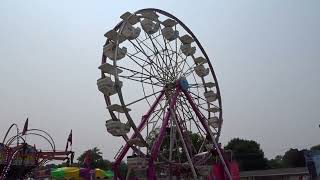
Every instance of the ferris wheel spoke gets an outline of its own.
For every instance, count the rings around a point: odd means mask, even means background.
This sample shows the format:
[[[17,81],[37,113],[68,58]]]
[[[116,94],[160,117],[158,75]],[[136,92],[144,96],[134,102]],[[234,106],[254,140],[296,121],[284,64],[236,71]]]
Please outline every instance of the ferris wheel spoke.
[[[171,49],[169,49],[167,50],[173,53],[170,55],[173,55],[171,56],[176,55],[176,58],[174,59],[180,59],[178,58],[183,59],[185,58],[185,56],[184,58],[180,49],[176,51]]]
[[[146,62],[148,66],[149,64],[151,68],[149,69],[153,68],[152,64],[151,66],[150,63],[147,62],[141,58],[133,56],[128,55],[129,58],[138,65],[145,71],[150,74],[150,76],[154,77],[155,78],[159,81],[163,81],[161,80],[163,79],[159,73],[157,74],[160,76],[156,76],[153,72],[152,74],[149,70],[146,69],[146,65],[141,65],[141,64],[136,61],[133,57],[134,57],[141,60],[145,61],[145,64]]]
[[[177,54],[176,52],[172,50],[170,43],[165,42],[168,40],[166,40],[163,38],[164,39],[166,46],[166,55],[167,59],[166,64],[170,64],[169,65],[169,67],[173,67],[173,64],[172,63],[174,59],[173,60],[173,56]],[[174,72],[174,69],[172,69],[172,72]],[[170,49],[167,48],[170,47]],[[167,45],[168,43],[168,47]],[[169,63],[168,62],[169,59]]]
[[[150,70],[151,70],[153,74],[158,74],[159,77],[161,77],[161,82],[163,82],[161,83],[165,82],[165,78],[164,75],[161,76],[161,71],[160,73],[158,67],[160,66],[152,66],[154,65],[150,66]],[[151,60],[154,62],[154,59],[157,59],[157,56],[153,56]],[[161,69],[163,70],[162,67]]]
[[[218,128],[214,128],[210,126],[208,126],[211,130],[214,129],[216,133],[217,135],[218,133]],[[202,117],[206,117],[205,116],[202,111],[199,111],[199,112]],[[206,112],[207,110],[203,108]],[[213,105],[212,103],[211,105]],[[201,107],[200,105],[199,107]],[[190,92],[190,94],[191,94],[191,93]],[[214,104],[214,106],[215,106],[215,105]],[[216,105],[216,107],[217,107],[217,106]]]
[[[200,103],[198,98],[196,98],[192,96],[192,100],[194,101],[198,101],[197,105],[198,103],[198,108],[203,110],[206,111],[208,110],[202,106],[204,105],[208,105],[208,103],[207,102],[203,103]]]
[[[189,121],[188,119],[186,122],[185,118],[186,119],[183,113],[181,116],[180,110],[176,112],[178,119],[180,126],[181,124],[180,128],[184,131],[182,131],[188,143],[188,147],[190,154],[192,154],[192,150],[191,150],[194,146],[193,147],[192,142],[188,134],[188,133],[192,132],[191,133],[195,132],[191,129],[191,126],[190,127],[188,130],[187,121]],[[191,125],[191,123],[189,124]]]
[[[148,35],[149,38],[152,44],[155,49],[157,54],[159,54],[159,55],[164,62],[164,56],[163,58],[160,54],[160,52],[157,46],[156,45],[157,43],[162,50],[163,52],[165,50],[162,46],[157,39],[158,38],[153,37],[152,35]]]
[[[161,55],[160,51],[161,52],[163,53],[163,59],[166,59],[162,62],[164,62],[166,67],[170,73],[171,75],[171,77],[174,73],[173,69],[171,68],[172,66],[172,59],[169,55],[168,52],[167,43],[163,36],[161,31],[158,32],[162,35],[163,42],[164,40],[164,46],[166,47],[163,47],[159,41],[158,42],[157,38],[153,38],[158,45],[159,45],[161,49],[159,52],[158,48],[157,50],[159,53],[159,55]],[[169,65],[168,63],[168,59],[170,63]],[[154,44],[153,41],[152,43]]]
[[[153,53],[151,54],[156,54],[157,53],[157,49],[153,49],[149,47],[146,43],[141,41],[139,38],[136,38],[136,41],[140,43],[139,44],[145,45],[143,46],[145,47],[151,52]],[[148,34],[144,32],[145,35],[148,40],[150,40],[150,36],[148,35],[146,35]],[[152,43],[152,38],[151,41]]]
[[[180,66],[183,62],[182,69],[181,67],[182,71],[183,71],[185,67],[186,63],[189,67],[189,64],[187,62],[187,55],[186,58],[182,61],[181,62]]]
[[[181,107],[177,112],[177,113],[179,116],[181,120],[179,120],[183,123],[181,123],[184,129],[186,129],[188,131],[193,132],[191,125],[191,120],[193,119],[192,115],[191,117],[186,115],[188,113],[186,109],[182,106]],[[189,128],[188,130],[188,126],[187,124],[189,121]],[[181,101],[180,102],[181,104]]]
[[[186,123],[189,119],[191,117],[187,117],[186,119],[186,114],[184,114],[183,109],[179,109],[182,111],[182,117],[181,114],[180,114],[178,109],[177,113],[181,119],[181,121],[183,125],[183,127],[187,127]],[[178,101],[179,104],[180,102],[180,108],[184,106],[183,105],[182,106],[181,101]],[[176,107],[179,108],[179,106]]]
[[[142,89],[144,96],[147,96],[145,84],[141,83]],[[152,84],[151,86],[153,93],[157,92],[155,90],[155,88]],[[150,107],[151,107],[151,104],[147,98],[146,100]],[[152,67],[151,70],[152,71],[153,71]],[[161,107],[161,103],[159,103],[160,105]],[[150,80],[151,82],[151,79]]]
[[[162,51],[164,54],[166,58],[165,60],[165,64],[168,64],[168,56],[165,55],[165,53],[169,53],[168,50],[167,42],[166,41],[163,35],[161,30],[160,29],[159,33],[162,37],[163,43],[164,41],[164,47],[165,45],[164,51]],[[169,62],[171,62],[171,58],[169,58]],[[171,63],[170,66],[172,66]]]
[[[163,68],[164,68],[169,71],[170,75],[172,76],[171,68],[169,67],[168,66],[164,57],[165,56],[161,56],[161,54],[158,48],[155,43],[156,42],[160,47],[162,50],[162,52],[165,52],[164,48],[161,46],[157,39],[154,39],[153,39],[151,35],[148,35],[149,39],[150,39],[151,43],[153,46],[155,50],[155,52],[154,52],[157,57],[157,59],[162,69]],[[162,60],[162,64],[160,59],[161,58]],[[159,56],[160,58],[158,58],[158,54]],[[164,63],[165,67],[163,65]],[[153,41],[155,40],[155,42]]]
[[[150,77],[136,76],[136,74],[132,74],[134,75],[118,75],[119,77],[126,78],[132,80],[138,80],[140,82],[145,82],[146,80],[150,80],[151,78]],[[155,85],[159,83],[154,83],[153,81],[149,82],[152,84],[156,84]]]
[[[162,44],[161,46],[161,44],[158,40],[157,38],[153,38],[152,34],[151,36],[150,34],[149,36],[151,40],[153,45],[156,49],[159,54],[160,58],[161,56],[163,60],[163,62],[166,62],[164,59],[165,54],[163,57],[162,57],[160,53],[161,52],[167,52],[166,43],[164,43],[165,47],[164,48]],[[158,45],[161,49],[160,52],[156,45],[157,43]],[[154,39],[155,43],[153,41]],[[168,64],[166,63],[165,63],[166,65]],[[163,38],[164,40],[164,37]]]
[[[120,66],[117,66],[118,68],[129,71],[134,74],[133,75],[133,76],[139,74],[145,78],[150,78],[148,79],[154,78],[155,80],[159,80],[159,77],[155,76],[151,74],[149,75],[142,72],[137,71],[130,69]]]
[[[127,75],[128,76],[122,75],[118,75],[119,77],[126,78],[127,79],[136,81],[141,82],[145,82],[145,81],[150,79],[150,77],[140,77],[142,76],[138,77],[134,75],[129,75],[131,76]]]
[[[150,117],[149,124],[153,124],[152,130],[153,129],[156,127],[156,126],[159,120],[160,120],[163,118],[159,115],[163,114],[165,109],[163,108],[161,108],[158,110],[153,111],[154,115],[152,117],[151,119]]]
[[[149,124],[153,124],[153,128],[152,129],[154,129],[154,126],[155,128],[157,122],[159,122],[157,121],[163,118],[159,115],[162,114],[163,114],[164,110],[164,108],[162,108],[153,112],[156,113],[151,117],[153,118],[150,118]],[[157,118],[159,119],[156,119]]]
[[[193,84],[189,84],[189,88],[203,88],[206,86],[204,85],[201,83],[202,84],[195,83]]]
[[[141,40],[141,42],[144,42],[148,40],[150,38],[146,35],[145,34],[145,39]],[[156,38],[162,35],[160,34],[157,35],[152,38]]]
[[[198,102],[196,103],[200,104],[200,101],[203,101],[208,102],[206,100],[202,98],[199,94],[199,91],[197,91],[198,93],[198,95],[193,92],[189,90],[189,91],[191,95],[192,100]],[[187,101],[188,100],[184,97],[183,97],[185,101],[186,103]]]
[[[150,59],[150,62],[149,62],[144,59],[133,54],[127,53],[127,56],[131,59],[136,58],[138,60],[142,61],[143,63],[147,63],[146,64],[151,66],[153,62],[153,61],[154,60]],[[140,65],[142,65],[136,61],[135,62]],[[149,59],[150,57],[147,58]]]
[[[198,98],[208,103],[205,104],[213,105],[212,106],[220,109],[221,108],[216,105],[210,102],[207,102],[207,100],[201,97],[190,91],[189,92],[195,100],[196,99]]]
[[[182,61],[178,63],[176,68],[176,72],[177,78],[179,75],[183,75],[185,65],[188,57],[186,56]],[[183,63],[183,66],[180,65]]]
[[[194,76],[197,76],[193,73],[192,72],[192,77],[193,79],[195,84],[199,84],[196,77]],[[196,90],[197,95],[200,97],[200,92],[198,87],[194,88],[196,89],[190,89],[190,92],[192,90]],[[197,102],[198,103],[200,103],[200,99],[198,97]],[[190,68],[189,64],[187,64],[189,68]],[[202,83],[203,85],[203,82]]]
[[[164,115],[166,110],[169,105],[169,101],[166,101],[164,107],[161,107],[155,115],[149,120],[149,124],[152,124],[152,127],[150,132],[158,128],[156,128],[158,124],[158,123],[162,121],[165,118],[160,116],[161,114]],[[160,125],[161,127],[161,122]]]
[[[161,44],[158,40],[157,38],[153,37],[153,35],[146,35],[149,37],[150,41],[153,46],[155,50],[155,54],[156,54],[158,58],[158,54],[159,56],[158,61],[161,65],[161,67],[166,69],[171,76],[173,75],[173,72],[172,72],[170,67],[167,62],[168,58],[166,54],[164,53],[168,51],[161,45]],[[158,44],[158,46],[162,49],[160,50],[159,50],[156,44]],[[161,30],[159,30],[159,34],[162,35],[161,32]],[[161,53],[161,52],[163,53],[161,57]],[[162,60],[161,62],[160,57]]]
[[[152,55],[149,57],[153,57],[152,61],[153,59],[153,63],[154,61],[155,63],[159,69],[161,69],[164,73],[166,69],[164,69],[164,67],[162,65],[161,61],[158,56],[159,53],[156,53]]]
[[[155,117],[156,116],[159,116],[157,117],[160,119],[162,118],[157,114],[160,113],[156,111],[158,110],[153,110],[153,113],[155,113],[155,115],[154,117],[152,117],[150,121]],[[160,101],[158,103],[159,107],[160,105],[160,110],[163,110],[164,109],[161,104],[161,103],[163,100],[164,99],[160,99]],[[144,88],[142,88],[144,96],[148,96],[146,94],[144,85],[142,83],[142,87]],[[152,87],[153,94],[157,93],[156,92],[153,86]],[[147,98],[146,100],[150,107],[151,107],[151,104]],[[165,89],[162,88],[161,90],[163,91]],[[169,104],[167,102],[164,104]]]
[[[185,125],[185,123],[181,117],[180,113],[179,112],[178,110],[175,115],[175,116],[177,123],[177,128],[179,128],[181,132],[183,138],[181,138],[181,140],[183,139],[186,141],[186,145],[188,153],[191,155],[192,155],[192,148],[191,146],[192,142],[188,134],[188,131]]]
[[[156,129],[155,128],[159,121],[160,121],[164,118],[159,115],[164,114],[166,109],[168,105],[165,105],[164,108],[159,109],[159,110],[153,117],[153,118],[151,118],[149,122],[153,124],[152,129]],[[157,116],[157,119],[154,118],[156,118]]]
[[[118,75],[119,77],[134,81],[147,84],[152,85],[153,85],[160,87],[164,87],[159,83],[153,83],[148,82],[144,81],[150,78],[147,78],[144,80],[135,79],[131,77],[128,76]]]
[[[196,114],[193,114],[191,110],[192,108],[187,101],[188,100],[184,97],[182,97],[182,100],[179,100],[186,106],[182,106],[182,111],[184,111],[184,113],[189,115],[189,119],[194,121],[196,124],[198,123],[199,119],[197,121],[194,117],[198,118],[194,115]],[[201,131],[204,132],[204,131],[205,130]]]
[[[146,84],[141,83],[142,89],[144,96],[146,96],[146,94],[144,86]],[[148,104],[150,108],[151,106],[151,104],[147,98],[146,101]]]
[[[181,109],[179,110],[182,111],[184,115],[187,115],[185,116],[189,118],[188,119],[193,121],[197,128],[200,134],[205,134],[205,131],[200,127],[198,122],[193,118],[196,117],[192,114],[191,109],[191,108],[186,101],[186,99],[183,99],[183,101],[179,100],[181,101],[180,103],[186,106],[181,106],[177,108]],[[188,115],[190,116],[187,116]]]
[[[159,70],[157,70],[154,66],[150,66],[150,71],[154,74],[158,74],[159,78],[160,76],[160,81],[158,81],[164,83],[165,81],[165,79],[162,74],[162,77],[161,74],[160,75]]]
[[[180,54],[175,51],[174,52],[171,48],[171,50],[168,50],[172,52],[172,55],[176,55],[176,60],[175,64],[177,64],[173,67],[175,67],[175,70],[173,70],[177,73],[176,74],[178,78],[179,74],[183,75],[184,68],[187,63],[188,56],[183,57],[182,54]],[[180,62],[179,60],[180,58]],[[180,68],[180,72],[179,70]]]
[[[214,128],[210,126],[207,127],[211,130],[213,129],[214,130],[216,135],[218,135],[219,131],[218,128]],[[202,116],[200,117],[205,117],[205,116],[201,111],[197,112]],[[205,133],[203,134],[208,134],[206,133]],[[196,124],[198,124],[197,122]]]
[[[165,73],[161,67],[151,59],[150,58],[149,54],[148,56],[147,54],[144,49],[143,49],[141,45],[138,41],[138,38],[135,39],[135,40],[139,46],[139,47],[134,43],[130,40],[131,44],[133,45],[141,51],[150,62],[145,61],[144,59],[140,58],[139,59],[146,62],[152,66],[157,68],[154,69],[158,69],[157,70],[158,73],[162,72],[161,73]],[[155,53],[152,50],[153,54]],[[160,74],[158,75],[162,76]],[[144,44],[143,42],[142,44]]]
[[[188,68],[186,69],[184,73],[182,73],[183,78],[184,77],[187,77],[192,74],[194,74],[192,73],[196,70],[195,69],[196,64],[191,65],[193,66],[188,65],[190,64],[186,62],[185,64],[187,64]]]
[[[153,93],[142,98],[135,100],[134,101],[127,104],[126,103],[126,107],[127,107],[141,101],[155,95],[159,93],[164,91],[165,90],[160,90],[160,91]]]
[[[150,56],[155,55],[156,55],[157,52],[152,49],[147,45],[146,46],[145,42],[143,42],[138,38],[135,39],[135,40],[139,46],[141,51],[145,52],[144,53],[148,58],[148,60]],[[141,45],[141,44],[149,50],[152,54],[148,55],[144,49]],[[159,65],[158,63],[157,65]],[[149,38],[148,39],[149,41]]]

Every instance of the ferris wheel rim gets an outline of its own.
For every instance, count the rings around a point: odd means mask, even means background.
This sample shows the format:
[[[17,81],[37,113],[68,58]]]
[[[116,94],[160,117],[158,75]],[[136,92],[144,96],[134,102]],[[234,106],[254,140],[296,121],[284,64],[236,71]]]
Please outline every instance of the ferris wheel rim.
[[[216,137],[217,141],[218,141],[220,136],[222,127],[223,120],[222,116],[223,117],[222,103],[220,90],[217,78],[209,57],[205,51],[203,47],[200,42],[190,29],[179,19],[173,15],[165,11],[159,9],[153,8],[144,8],[146,9],[141,9],[135,12],[133,15],[135,15],[145,11],[152,11],[156,12],[173,19],[185,30],[191,35],[194,40],[199,48],[200,48],[201,52],[208,61],[208,65],[211,73],[216,85],[217,97],[218,102],[220,110],[219,113],[219,118],[221,121],[218,128],[217,129],[218,131]],[[117,25],[112,29],[117,30],[123,25],[124,21],[123,19],[122,21],[117,24]],[[107,61],[106,60],[106,58],[103,54],[102,61],[103,62]],[[120,103],[123,105],[125,105],[125,103]],[[107,40],[106,44],[108,42],[108,38]],[[130,116],[129,112],[128,115]],[[121,91],[121,89],[118,90]]]

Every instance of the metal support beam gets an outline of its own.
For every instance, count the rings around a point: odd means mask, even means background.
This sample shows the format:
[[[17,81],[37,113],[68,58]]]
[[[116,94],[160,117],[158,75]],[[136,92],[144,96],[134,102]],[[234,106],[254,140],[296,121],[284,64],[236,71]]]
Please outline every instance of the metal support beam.
[[[198,179],[195,169],[193,165],[193,163],[189,154],[189,152],[187,148],[186,143],[185,143],[183,135],[179,125],[178,124],[176,117],[173,111],[173,109],[170,109],[172,120],[173,118],[174,122],[176,125],[180,138],[181,142],[182,142],[183,148],[187,157],[192,173],[195,180],[199,180]]]

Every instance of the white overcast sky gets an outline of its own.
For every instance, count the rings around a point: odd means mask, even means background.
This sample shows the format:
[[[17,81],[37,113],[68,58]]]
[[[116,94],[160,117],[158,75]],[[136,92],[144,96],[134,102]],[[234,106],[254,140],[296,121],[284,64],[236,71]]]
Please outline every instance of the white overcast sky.
[[[224,121],[221,138],[222,143],[226,144],[232,137],[238,137],[255,140],[261,145],[268,158],[283,153],[291,147],[304,148],[319,144],[320,130],[318,126],[320,120],[320,1],[276,0],[261,1],[253,0],[218,1],[158,0],[113,1],[109,0],[57,0],[53,1],[37,0],[1,0],[0,5],[0,135],[1,139],[11,123],[18,123],[22,129],[25,118],[30,117],[29,127],[47,130],[54,138],[59,149],[64,149],[69,130],[73,128],[74,142],[73,148],[78,155],[85,150],[96,146],[102,150],[105,158],[112,159],[123,141],[119,138],[114,138],[107,133],[104,125],[107,115],[103,98],[96,88],[96,81],[99,77],[98,68],[105,38],[103,34],[120,21],[119,16],[127,11],[133,12],[139,9],[150,7],[162,9],[173,14],[181,20],[191,29],[201,42],[210,58],[218,78],[222,95],[224,114]],[[37,138],[34,142],[41,145]]]

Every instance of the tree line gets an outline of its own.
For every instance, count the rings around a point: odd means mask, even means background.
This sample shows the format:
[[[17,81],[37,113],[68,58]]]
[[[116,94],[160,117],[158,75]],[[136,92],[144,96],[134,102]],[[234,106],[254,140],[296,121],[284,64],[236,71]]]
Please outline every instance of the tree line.
[[[282,155],[278,155],[271,159],[267,159],[263,151],[260,146],[260,144],[253,140],[248,140],[239,138],[231,139],[223,149],[232,151],[232,158],[237,161],[240,171],[257,170],[273,169],[278,168],[283,168],[304,167],[305,165],[304,153],[307,149],[298,150],[297,148],[292,148],[287,151]],[[100,149],[94,146],[94,148],[87,150],[80,155],[77,159],[78,161],[75,163],[71,164],[71,166],[76,167],[86,167],[86,154],[89,152],[91,155],[91,161],[90,168],[99,168],[105,170],[110,170],[112,166],[112,162],[103,158],[102,153]],[[120,170],[121,174],[125,175],[127,171],[127,164],[123,161],[120,166]],[[196,134],[191,134],[191,140],[194,141],[193,144],[200,144],[199,138]],[[169,142],[165,140],[161,148],[163,153],[167,153],[166,150]],[[67,166],[66,162],[61,164],[57,165],[52,164],[47,166],[54,167],[63,167]],[[320,150],[320,144],[311,148],[311,150]],[[175,156],[183,156],[183,152],[179,153],[176,152]]]
[[[264,154],[263,150],[261,149],[260,144],[255,141],[251,140],[247,140],[238,138],[234,138],[223,148],[228,149],[233,151],[233,157],[238,163],[240,171],[255,170],[260,170],[280,168],[285,168],[304,167],[306,166],[305,161],[304,152],[309,149],[304,149],[300,150],[296,148],[292,148],[287,151],[282,155],[278,155],[271,159],[267,159]],[[316,145],[309,150],[320,150],[320,145]]]

